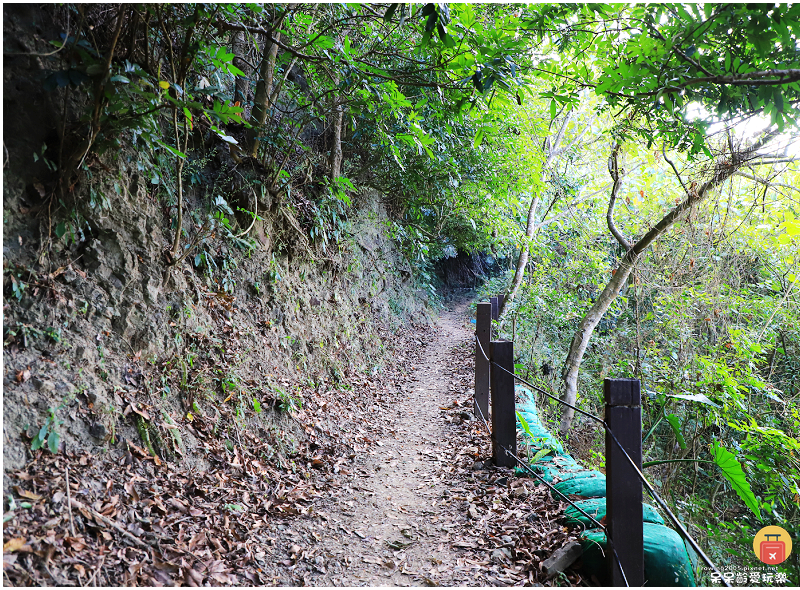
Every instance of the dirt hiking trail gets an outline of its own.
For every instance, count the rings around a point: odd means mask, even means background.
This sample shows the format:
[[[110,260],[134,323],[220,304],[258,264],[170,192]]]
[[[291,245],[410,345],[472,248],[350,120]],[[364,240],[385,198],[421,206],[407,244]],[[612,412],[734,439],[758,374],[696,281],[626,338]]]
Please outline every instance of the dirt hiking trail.
[[[560,524],[564,506],[553,500],[545,487],[491,465],[490,435],[472,413],[474,377],[474,330],[465,300],[442,312],[434,327],[416,326],[385,334],[393,354],[386,366],[350,377],[346,383],[321,386],[305,397],[303,408],[287,416],[305,435],[284,442],[284,454],[265,460],[270,444],[259,432],[241,431],[241,445],[232,449],[213,434],[214,421],[196,415],[191,427],[204,441],[209,469],[198,469],[171,462],[158,462],[135,444],[98,454],[80,451],[57,454],[40,452],[15,476],[20,501],[31,499],[34,509],[17,511],[4,527],[4,540],[20,550],[3,554],[7,586],[67,585],[132,586],[189,585],[324,586],[447,586],[584,585],[588,582],[575,572],[548,581],[538,564],[577,535]]]
[[[511,470],[492,467],[489,434],[471,412],[474,377],[474,324],[470,323],[468,301],[460,301],[441,314],[435,326],[416,341],[418,348],[395,360],[407,371],[405,384],[381,398],[380,409],[363,422],[364,432],[375,441],[366,453],[357,454],[339,482],[316,507],[315,517],[301,521],[306,533],[294,534],[295,544],[289,547],[290,560],[284,561],[293,576],[293,582],[308,585],[381,586],[464,586],[552,585],[555,580],[545,580],[537,564],[571,539],[559,520],[563,507],[549,497],[546,488],[526,479],[515,478]],[[570,579],[558,581],[562,585],[587,583],[579,575],[570,573]]]
[[[354,565],[340,575],[328,575],[325,580],[338,585],[409,585],[418,582],[441,585],[463,584],[469,581],[463,575],[454,580],[454,571],[466,565],[448,542],[451,530],[457,527],[455,511],[447,499],[465,490],[454,490],[447,471],[447,461],[451,450],[445,442],[452,438],[451,425],[442,419],[442,407],[448,405],[452,384],[449,372],[444,370],[452,361],[452,349],[470,339],[465,303],[461,303],[454,310],[442,314],[419,363],[414,366],[410,382],[387,413],[374,416],[389,434],[376,439],[377,448],[363,457],[356,468],[360,475],[349,493],[330,503],[330,527],[321,543],[325,550],[335,552],[341,551],[346,561]]]

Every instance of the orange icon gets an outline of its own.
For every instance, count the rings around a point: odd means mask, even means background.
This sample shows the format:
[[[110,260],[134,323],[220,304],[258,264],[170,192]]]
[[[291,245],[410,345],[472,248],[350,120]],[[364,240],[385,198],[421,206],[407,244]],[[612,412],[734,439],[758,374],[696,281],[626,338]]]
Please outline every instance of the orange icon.
[[[764,563],[768,565],[777,565],[785,561],[791,553],[792,547],[792,541],[787,531],[780,527],[776,526],[768,526],[761,529],[756,535],[753,542],[753,548],[756,556]]]

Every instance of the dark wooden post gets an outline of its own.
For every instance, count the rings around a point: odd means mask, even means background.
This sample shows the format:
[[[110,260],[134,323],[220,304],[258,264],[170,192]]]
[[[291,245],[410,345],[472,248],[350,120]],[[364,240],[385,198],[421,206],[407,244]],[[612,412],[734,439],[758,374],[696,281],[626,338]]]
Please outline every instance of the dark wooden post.
[[[498,297],[490,297],[491,307],[491,320],[499,320],[499,304]]]
[[[502,447],[509,449],[512,453],[516,454],[516,429],[513,351],[513,342],[507,341],[495,341],[490,344],[491,352],[490,359],[495,363],[506,370],[493,366],[490,373],[491,378],[492,434],[493,458],[496,466],[503,467],[512,467],[516,465],[516,460],[506,454]]]
[[[621,564],[629,587],[643,586],[645,582],[644,576],[642,483],[634,469],[607,432],[606,437],[607,529],[619,559],[619,565],[612,551],[607,552],[611,563],[611,586],[626,586],[620,569]],[[640,382],[636,379],[604,379],[605,421],[621,445],[641,471],[642,451]]]
[[[491,326],[491,314],[492,308],[490,302],[481,302],[477,304],[476,321],[476,336],[483,350],[482,354],[477,342],[475,346],[476,350],[475,359],[475,382],[474,409],[476,417],[480,419],[481,413],[488,422],[489,413],[490,362],[483,356],[490,356]]]
[[[497,295],[498,299],[498,318],[495,319],[499,319],[500,312],[503,308],[506,296],[503,294]]]

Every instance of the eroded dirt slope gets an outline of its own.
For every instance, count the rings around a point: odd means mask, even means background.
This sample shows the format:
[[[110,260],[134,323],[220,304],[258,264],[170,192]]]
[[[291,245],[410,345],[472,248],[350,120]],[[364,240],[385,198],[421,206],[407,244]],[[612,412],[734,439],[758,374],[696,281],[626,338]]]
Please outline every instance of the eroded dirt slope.
[[[140,452],[104,456],[40,454],[17,475],[16,508],[4,531],[4,543],[13,543],[4,556],[6,581],[16,585],[61,585],[73,583],[107,585],[209,584],[351,586],[586,584],[579,574],[570,572],[567,579],[545,580],[538,564],[575,536],[560,524],[563,506],[551,499],[545,488],[490,465],[489,435],[470,413],[472,389],[472,329],[463,303],[442,314],[436,327],[400,332],[394,342],[393,363],[382,372],[353,378],[345,388],[321,388],[293,418],[307,425],[307,440],[270,461],[264,460],[265,443],[255,432],[243,431],[233,453],[212,436],[206,441],[210,471],[182,470],[179,465],[157,464]],[[69,465],[73,513],[70,521],[64,480]],[[198,433],[214,428],[210,423],[193,425]]]

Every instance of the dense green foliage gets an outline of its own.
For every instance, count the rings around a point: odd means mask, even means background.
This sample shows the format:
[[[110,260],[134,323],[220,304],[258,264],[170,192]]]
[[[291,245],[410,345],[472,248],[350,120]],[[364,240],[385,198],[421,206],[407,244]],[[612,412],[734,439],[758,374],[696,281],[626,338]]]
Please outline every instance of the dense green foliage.
[[[799,254],[791,188],[783,194],[771,191],[765,207],[760,206],[764,190],[739,177],[726,185],[719,195],[651,249],[598,327],[584,363],[580,401],[586,409],[602,414],[602,379],[606,377],[637,377],[643,381],[646,460],[654,464],[646,471],[696,527],[716,540],[717,557],[741,565],[744,547],[763,523],[774,523],[796,531],[800,466],[798,456],[800,382],[798,376],[800,301],[793,289]],[[604,211],[571,214],[536,236],[532,256],[535,261],[516,303],[505,318],[504,335],[515,338],[521,373],[558,393],[560,386],[557,369],[569,346],[569,337],[612,273],[621,249],[605,228]],[[664,172],[650,159],[624,193],[626,230],[635,235],[649,224],[648,218],[676,188],[662,185]],[[587,459],[596,462],[603,450],[603,435],[584,423],[571,437]],[[488,283],[485,293],[500,292],[509,276]],[[634,166],[638,155],[630,154],[626,166]],[[553,403],[549,409],[555,417],[559,410]]]
[[[653,478],[698,530],[712,536],[717,559],[725,551],[741,554],[741,546],[717,544],[727,533],[746,545],[749,532],[733,533],[739,521],[756,528],[768,521],[798,531],[800,403],[800,296],[795,289],[800,243],[797,204],[796,123],[800,101],[799,7],[782,5],[449,5],[441,4],[177,5],[65,6],[73,25],[55,45],[45,86],[65,101],[79,93],[86,109],[64,128],[53,191],[66,209],[74,182],[91,180],[90,156],[125,147],[141,153],[140,167],[169,211],[175,238],[168,262],[175,266],[187,259],[216,277],[225,291],[225,268],[219,268],[206,240],[215,231],[242,249],[256,247],[247,233],[260,212],[251,203],[235,205],[235,193],[250,194],[289,221],[308,254],[324,258],[344,237],[353,196],[369,186],[384,193],[394,235],[421,282],[431,288],[430,261],[462,253],[513,257],[527,244],[532,258],[523,285],[502,327],[516,340],[523,372],[559,392],[558,373],[578,323],[592,308],[626,252],[609,231],[608,216],[632,242],[646,235],[677,207],[688,204],[640,256],[627,283],[600,320],[581,373],[581,403],[598,409],[602,377],[637,376],[644,382],[646,445]],[[54,226],[54,239],[79,239],[84,220],[75,217]],[[212,174],[209,162],[227,152],[240,168],[237,176]],[[611,154],[619,154],[617,208],[609,207]],[[775,133],[755,151],[747,151],[749,136],[768,128]],[[488,291],[506,291],[511,276],[487,284]],[[531,212],[533,233],[526,239],[526,216]],[[713,188],[696,201],[698,186]]]
[[[594,5],[579,6],[543,6],[537,10],[536,24],[543,33],[557,36],[560,59],[552,59],[544,68],[559,87],[559,94],[574,97],[575,89],[588,87],[605,97],[608,105],[617,113],[626,111],[645,116],[651,125],[670,130],[673,142],[684,136],[699,145],[703,142],[702,122],[699,129],[683,126],[697,103],[708,105],[719,116],[766,114],[777,126],[796,122],[797,100],[800,95],[800,55],[797,45],[797,30],[800,12],[797,6],[785,5],[720,4]],[[642,134],[652,140],[652,130],[642,129]],[[565,55],[585,57],[576,60],[562,59]]]

